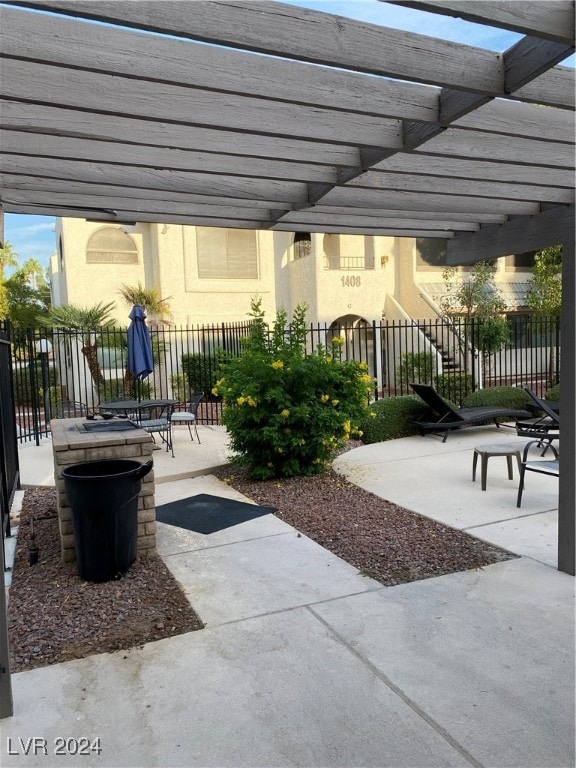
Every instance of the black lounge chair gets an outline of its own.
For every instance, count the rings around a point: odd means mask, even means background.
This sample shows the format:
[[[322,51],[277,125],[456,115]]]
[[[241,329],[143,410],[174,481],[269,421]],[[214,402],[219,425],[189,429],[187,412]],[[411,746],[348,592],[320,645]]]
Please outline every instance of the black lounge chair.
[[[419,383],[410,383],[411,389],[427,404],[427,409],[422,416],[413,422],[419,429],[422,434],[429,432],[443,434],[443,442],[445,442],[449,431],[486,423],[492,421],[499,427],[499,421],[525,419],[530,416],[529,411],[501,407],[483,406],[454,409],[432,386]]]
[[[528,422],[520,421],[516,423],[517,434],[522,437],[539,438],[539,446],[544,448],[542,455],[543,457],[551,444],[552,440],[560,438],[560,418],[559,411],[554,408],[547,402],[541,399],[534,393],[530,387],[526,386],[523,388],[531,398],[533,407],[540,414],[539,417]]]

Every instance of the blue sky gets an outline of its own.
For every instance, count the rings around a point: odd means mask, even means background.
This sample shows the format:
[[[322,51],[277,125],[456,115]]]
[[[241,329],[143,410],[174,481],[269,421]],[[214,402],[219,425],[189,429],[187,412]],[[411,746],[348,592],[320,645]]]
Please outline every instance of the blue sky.
[[[514,44],[521,36],[514,33],[498,30],[445,16],[441,16],[372,0],[283,0],[283,2],[348,17],[367,22],[441,38],[482,48],[502,52]],[[42,266],[48,266],[49,258],[56,249],[54,231],[54,219],[50,217],[6,214],[4,232],[6,241],[10,242],[23,263],[28,258],[36,258]],[[562,64],[574,66],[574,56]]]

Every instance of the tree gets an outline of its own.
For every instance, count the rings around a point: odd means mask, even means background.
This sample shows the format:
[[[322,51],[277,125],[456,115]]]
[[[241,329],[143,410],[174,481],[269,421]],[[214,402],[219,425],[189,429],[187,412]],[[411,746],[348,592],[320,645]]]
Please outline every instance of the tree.
[[[48,314],[42,319],[46,324],[55,327],[76,330],[82,333],[83,340],[82,353],[85,358],[94,383],[98,387],[104,383],[104,378],[101,371],[97,356],[98,341],[93,332],[106,328],[110,328],[115,324],[112,316],[115,306],[113,302],[105,304],[101,303],[85,308],[73,305],[64,305],[52,308]]]
[[[535,253],[531,285],[527,293],[527,305],[534,316],[544,319],[556,319],[560,317],[562,301],[562,246],[552,246]],[[541,323],[545,326],[549,351],[548,374],[550,387],[556,383],[556,373],[557,365],[556,346],[552,337],[553,331],[553,322]]]
[[[487,374],[491,356],[510,343],[509,326],[503,314],[506,309],[506,304],[502,297],[494,280],[496,268],[488,262],[478,262],[472,268],[468,276],[461,280],[452,266],[442,271],[446,287],[446,293],[440,301],[443,312],[448,315],[464,317],[468,321],[466,325],[472,328],[474,333],[473,338],[468,339],[483,355],[483,372]]]
[[[49,312],[51,305],[50,288],[41,265],[34,259],[28,259],[12,276],[4,281],[8,307],[7,315],[10,320],[12,327],[21,329],[38,327],[41,317]]]
[[[0,248],[0,319],[4,319],[8,317],[9,308],[8,303],[8,296],[5,283],[4,271],[6,267],[18,267],[18,256],[10,243],[7,240],[4,247]]]
[[[121,295],[129,306],[139,305],[143,307],[151,324],[167,323],[171,317],[171,311],[169,303],[170,299],[161,297],[159,289],[155,287],[146,289],[139,282],[137,286],[121,285],[120,290]]]
[[[541,250],[535,254],[531,285],[527,293],[527,304],[532,313],[541,317],[559,317],[561,312],[562,294],[562,246],[554,246]]]

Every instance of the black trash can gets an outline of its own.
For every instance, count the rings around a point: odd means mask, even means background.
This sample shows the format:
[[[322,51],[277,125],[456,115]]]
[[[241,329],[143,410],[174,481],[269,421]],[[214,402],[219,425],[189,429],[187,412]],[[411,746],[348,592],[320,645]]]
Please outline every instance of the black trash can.
[[[138,500],[142,479],[152,468],[152,462],[142,463],[132,460],[117,459],[87,462],[68,466],[62,472],[67,500],[71,509],[77,566],[80,577],[86,581],[103,582],[115,579],[127,571],[135,560],[137,552]]]

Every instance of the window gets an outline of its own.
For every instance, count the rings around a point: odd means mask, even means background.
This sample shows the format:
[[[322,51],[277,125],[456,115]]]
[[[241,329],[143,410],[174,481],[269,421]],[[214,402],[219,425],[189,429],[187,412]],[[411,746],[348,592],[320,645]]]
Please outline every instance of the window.
[[[138,263],[138,249],[131,237],[117,227],[106,227],[98,230],[90,237],[87,247],[86,258],[86,263],[101,263],[134,264]]]
[[[293,260],[295,261],[310,255],[312,249],[311,234],[308,232],[298,232],[294,234],[293,253]]]
[[[255,231],[250,230],[223,229],[196,227],[196,236],[198,277],[202,279],[258,279],[258,258]]]

